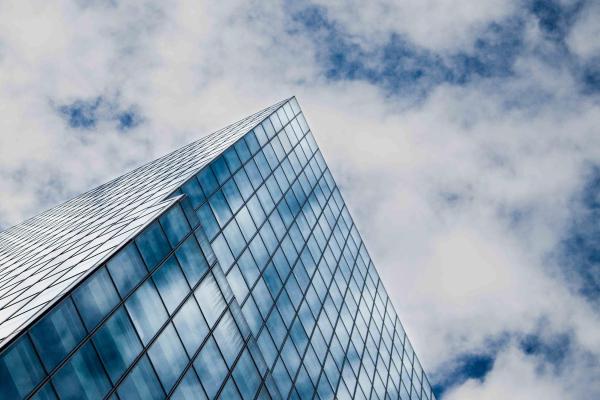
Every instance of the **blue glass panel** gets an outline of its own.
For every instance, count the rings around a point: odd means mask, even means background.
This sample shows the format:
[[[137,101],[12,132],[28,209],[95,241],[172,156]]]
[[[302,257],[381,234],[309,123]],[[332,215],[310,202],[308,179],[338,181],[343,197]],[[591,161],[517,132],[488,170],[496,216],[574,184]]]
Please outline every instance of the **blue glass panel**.
[[[107,263],[107,267],[120,295],[124,297],[140,282],[147,273],[147,271],[143,262],[135,245],[131,243],[121,250]]]
[[[89,278],[74,292],[73,297],[78,310],[83,319],[85,326],[90,330],[94,328],[102,318],[103,318],[119,303],[119,297],[105,268],[102,268]]]
[[[241,194],[243,199],[246,200],[251,196],[254,190],[247,176],[245,171],[242,169],[235,174],[234,179]]]
[[[220,230],[220,228],[209,204],[207,203],[198,209],[197,214],[203,228],[208,238],[212,240]]]
[[[244,168],[251,183],[254,188],[255,189],[256,189],[263,183],[263,179],[254,160],[250,160],[245,166]]]
[[[186,350],[191,357],[194,354],[208,333],[208,327],[194,297],[190,297],[183,305],[174,317],[173,321]]]
[[[153,275],[153,279],[165,305],[169,313],[173,313],[176,307],[179,305],[190,289],[175,257],[176,256],[170,256]]]
[[[226,241],[229,245],[234,257],[236,259],[245,247],[246,243],[238,226],[234,219],[226,227],[223,231]],[[224,265],[224,267],[228,267],[231,263]],[[220,254],[216,251],[218,259]]]
[[[235,218],[243,234],[246,241],[249,241],[256,232],[256,228],[254,223],[247,208],[244,205],[239,211]]]
[[[58,398],[50,382],[48,382],[39,390],[36,393],[32,398],[31,396],[31,400],[58,400]]]
[[[203,389],[197,376],[193,368],[190,368],[171,396],[171,400],[203,400],[207,399]]]
[[[100,399],[107,393],[111,385],[103,369],[100,361],[91,343],[87,342],[54,376],[53,381],[55,387],[61,399],[66,400],[84,400]]]
[[[32,328],[30,332],[32,340],[45,366],[48,371],[52,370],[82,339],[86,333],[82,323],[73,304],[71,299],[68,298],[57,306],[46,316]]]
[[[27,336],[23,336],[6,350],[0,359],[0,397],[7,399],[19,399],[23,398],[41,381],[45,374],[38,358],[33,350],[30,340]]]
[[[221,319],[215,329],[213,335],[221,352],[222,353],[227,365],[231,368],[234,362],[242,348],[243,344],[243,340],[236,325],[234,320],[228,311]]]
[[[226,201],[222,191],[218,191],[210,198],[209,202],[213,212],[220,226],[223,227],[231,217],[232,215],[231,211]]]
[[[190,227],[186,218],[180,206],[179,205],[175,205],[163,215],[159,219],[166,235],[172,247],[175,247],[185,236],[190,231]]]
[[[106,368],[112,381],[115,382],[132,362],[142,349],[140,341],[124,309],[120,308],[98,331],[94,336],[93,341]]]
[[[216,283],[212,274],[208,274],[195,291],[196,298],[207,321],[209,326],[212,327],[225,308],[226,304],[224,299]]]
[[[193,365],[209,398],[213,398],[219,389],[227,374],[227,368],[222,358],[214,340],[215,339],[210,338],[200,352]]]
[[[166,255],[170,250],[170,248],[166,238],[160,226],[157,222],[154,222],[141,233],[135,240],[142,256],[149,270],[153,269]]]
[[[230,172],[223,157],[219,157],[211,162],[211,168],[216,177],[218,182],[222,185],[230,176]]]
[[[251,158],[251,154],[249,149],[245,141],[243,140],[238,140],[235,144],[234,146],[242,163],[244,163],[249,159]]]
[[[196,208],[205,201],[205,196],[196,178],[194,177],[187,182],[182,186],[182,190],[189,200],[193,208]]]
[[[234,147],[233,146],[223,153],[223,156],[228,166],[230,171],[236,171],[240,166],[241,168],[241,162],[236,152]]]
[[[189,360],[175,330],[170,323],[162,332],[155,342],[152,345],[148,351],[148,355],[163,386],[167,392],[172,388],[183,371]]]
[[[134,292],[130,298],[126,302],[126,308],[129,313],[139,335],[143,343],[147,344],[167,318],[167,313],[160,298],[152,280],[148,280]]]
[[[252,131],[247,134],[246,134],[244,138],[252,154],[256,153],[260,148],[260,145],[254,133]]]
[[[241,355],[233,372],[233,375],[243,398],[247,399],[249,398],[253,398],[261,384],[261,378],[247,350]]]
[[[224,271],[228,271],[229,267],[233,264],[234,258],[223,234],[216,237],[212,244],[213,249],[221,267]]]
[[[236,213],[243,204],[243,200],[234,180],[230,178],[223,186],[222,190],[225,197],[233,213]]]
[[[208,264],[195,238],[191,236],[184,242],[176,252],[177,259],[189,283],[193,288],[196,284],[208,270]]]
[[[205,194],[207,198],[217,189],[219,185],[213,173],[209,167],[204,167],[197,175],[197,177],[201,187]]]
[[[237,400],[237,399],[241,400],[241,398],[239,393],[232,379],[229,379],[224,386],[222,391],[219,396],[219,400]]]
[[[124,400],[160,400],[165,398],[165,395],[161,386],[151,365],[146,356],[144,356],[133,369],[120,386],[117,391],[120,398]]]

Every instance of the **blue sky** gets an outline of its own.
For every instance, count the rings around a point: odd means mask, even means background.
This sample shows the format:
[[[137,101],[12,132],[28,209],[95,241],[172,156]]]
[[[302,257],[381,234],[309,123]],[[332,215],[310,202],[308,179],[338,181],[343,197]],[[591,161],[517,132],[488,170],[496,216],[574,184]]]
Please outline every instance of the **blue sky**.
[[[220,2],[135,0],[130,2],[61,0],[55,3],[0,2],[0,194],[0,227],[6,227],[287,96],[296,94],[327,160],[355,216],[420,359],[442,399],[584,399],[600,397],[600,251],[600,133],[600,3],[592,1],[455,0],[345,1]]]

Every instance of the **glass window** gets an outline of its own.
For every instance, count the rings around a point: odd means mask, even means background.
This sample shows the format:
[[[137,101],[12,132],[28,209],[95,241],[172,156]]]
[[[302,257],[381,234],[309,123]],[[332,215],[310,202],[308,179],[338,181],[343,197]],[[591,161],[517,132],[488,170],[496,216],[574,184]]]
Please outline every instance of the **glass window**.
[[[227,368],[222,358],[215,342],[213,338],[210,338],[205,345],[194,362],[194,367],[202,383],[209,398],[214,398],[227,374]]]
[[[193,177],[187,182],[182,186],[182,190],[188,198],[193,208],[196,208],[205,201],[205,196],[201,189],[200,185],[195,177]]]
[[[244,164],[248,159],[252,158],[251,157],[251,154],[249,149],[245,141],[243,140],[238,140],[235,144],[234,146],[237,152],[239,157]]]
[[[208,270],[208,264],[195,238],[191,236],[184,242],[176,252],[176,256],[185,275],[189,283],[193,288],[197,283]]]
[[[140,234],[135,240],[142,256],[149,270],[152,270],[166,255],[170,250],[167,240],[159,224],[155,222],[153,223]]]
[[[246,134],[244,138],[252,154],[256,153],[260,148],[260,145],[253,131],[252,131],[247,134]]]
[[[230,267],[234,261],[234,258],[223,234],[218,235],[212,243],[212,247],[221,267],[224,271],[228,271]]]
[[[233,213],[236,213],[239,208],[243,205],[243,200],[241,195],[233,179],[229,179],[223,186],[222,190]]]
[[[236,298],[240,304],[242,303],[248,293],[248,287],[247,287],[243,277],[238,266],[234,266],[229,272],[227,276],[227,280]]]
[[[230,378],[226,383],[222,391],[219,396],[219,400],[234,400],[238,399],[241,400],[241,398],[233,380],[233,379]]]
[[[120,295],[124,297],[140,282],[147,273],[147,271],[136,247],[133,243],[131,243],[121,250],[107,263],[107,267]]]
[[[204,167],[197,175],[198,181],[206,196],[208,197],[215,191],[216,191],[219,185],[213,173],[209,167]]]
[[[271,169],[265,156],[262,152],[258,152],[254,159],[258,168],[263,179],[265,179],[270,175],[271,171]]]
[[[105,373],[100,361],[91,343],[92,342],[88,342],[54,375],[53,382],[61,399],[65,400],[96,399],[100,399],[107,393],[111,386],[108,378]]]
[[[218,182],[222,185],[229,178],[230,174],[229,170],[223,157],[220,157],[212,161],[211,165],[211,169],[212,169],[216,177]]]
[[[250,214],[245,206],[240,209],[240,210],[236,216],[236,221],[237,221],[246,241],[249,241],[256,232],[256,228]]]
[[[261,145],[263,145],[268,142],[269,138],[268,138],[266,133],[261,125],[259,125],[253,129],[257,139]]]
[[[119,303],[119,298],[117,293],[105,268],[100,268],[92,277],[87,279],[73,294],[73,298],[86,327],[90,330],[94,328],[102,318],[110,312]]]
[[[262,270],[266,265],[269,259],[269,255],[265,246],[264,245],[260,236],[255,236],[253,240],[250,242],[249,247],[253,255],[259,269]]]
[[[246,205],[256,225],[260,227],[266,218],[266,216],[260,203],[256,195],[253,195]]]
[[[223,233],[232,251],[234,258],[237,258],[242,251],[245,247],[246,243],[238,226],[235,220],[233,220],[224,228]]]
[[[73,304],[71,299],[68,298],[57,306],[46,316],[32,328],[30,332],[32,340],[47,370],[50,371],[82,340],[86,333],[82,323]]]
[[[31,400],[58,400],[58,398],[54,391],[50,382],[48,382],[39,390],[36,393],[32,398],[31,396]]]
[[[241,162],[236,152],[234,147],[232,146],[227,150],[223,153],[223,157],[224,157],[230,171],[236,171],[240,166],[241,168]]]
[[[164,392],[148,359],[145,355],[133,369],[120,386],[117,392],[120,398],[124,400],[160,400],[165,398]]]
[[[220,228],[209,204],[207,203],[198,209],[197,213],[203,227],[209,239],[213,239],[220,230]]]
[[[180,336],[184,346],[190,356],[194,355],[196,351],[208,333],[208,328],[203,316],[194,298],[190,297],[184,304],[174,317],[173,320],[175,326]]]
[[[232,214],[226,201],[222,191],[218,191],[210,198],[209,202],[211,207],[218,222],[221,227],[225,226],[229,219],[231,218]]]
[[[250,160],[244,167],[247,174],[254,189],[256,189],[262,184],[263,180],[263,179],[254,160]]]
[[[124,309],[120,308],[98,331],[94,336],[93,341],[106,368],[112,381],[116,382],[121,375],[132,362],[142,349],[139,339]]]
[[[249,249],[247,249],[241,256],[238,261],[238,265],[246,281],[250,287],[253,286],[260,272]]]
[[[190,231],[190,227],[184,214],[180,206],[179,205],[175,205],[163,215],[159,219],[161,224],[172,247],[175,247],[185,236]]]
[[[196,297],[203,313],[210,327],[212,327],[225,308],[226,304],[222,295],[211,273],[209,274],[199,285],[195,292]]]
[[[197,376],[193,368],[190,368],[171,396],[171,400],[203,400],[207,399],[203,389]]]
[[[221,319],[216,327],[213,335],[221,352],[225,359],[227,365],[231,368],[243,346],[243,340],[236,325],[234,320],[228,311]]]
[[[252,194],[254,190],[252,187],[250,182],[244,170],[242,169],[235,174],[234,179],[242,196],[244,200],[247,200]]]
[[[8,399],[18,399],[23,398],[41,381],[45,374],[37,356],[34,351],[28,336],[24,336],[19,339],[7,350],[4,353],[0,359],[0,397]]]
[[[130,315],[135,327],[141,338],[143,343],[147,344],[167,318],[167,313],[160,298],[152,280],[148,280],[139,288],[138,288],[126,302],[126,308]]]
[[[148,351],[148,355],[154,367],[163,386],[168,393],[179,377],[188,362],[188,358],[175,330],[170,323],[162,332],[155,342],[152,345]]]
[[[175,309],[181,302],[185,296],[189,293],[190,289],[175,257],[176,256],[170,256],[167,260],[153,275],[153,279],[165,305],[169,313],[172,314]]]

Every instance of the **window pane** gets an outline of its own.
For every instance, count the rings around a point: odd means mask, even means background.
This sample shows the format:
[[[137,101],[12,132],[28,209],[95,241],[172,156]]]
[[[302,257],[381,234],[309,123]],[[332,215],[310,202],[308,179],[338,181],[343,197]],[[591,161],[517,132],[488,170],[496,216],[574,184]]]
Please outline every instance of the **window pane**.
[[[184,242],[176,252],[176,256],[185,275],[189,283],[193,288],[201,278],[208,270],[208,265],[195,238],[191,236]]]
[[[4,353],[0,359],[0,395],[7,399],[13,399],[24,398],[41,380],[45,374],[37,356],[34,352],[30,341],[27,336],[23,336]]]
[[[203,316],[194,298],[190,297],[184,304],[173,319],[173,321],[178,332],[189,355],[192,356],[196,351],[208,333],[208,328]]]
[[[171,389],[187,364],[188,358],[175,330],[170,323],[163,331],[148,351],[148,355],[157,373],[159,378],[167,392]]]
[[[136,240],[136,242],[143,258],[149,270],[153,269],[166,255],[170,250],[167,240],[161,229],[159,224],[155,222],[145,229]]]
[[[118,394],[121,399],[126,400],[159,400],[164,398],[165,396],[162,388],[151,365],[146,356],[144,356],[125,379],[118,389]]]
[[[194,362],[194,367],[206,392],[210,398],[214,397],[224,380],[227,373],[227,368],[221,356],[214,340],[215,339],[210,338],[203,348]]]
[[[223,227],[231,217],[232,215],[228,205],[222,192],[223,191],[218,191],[210,198],[209,203],[220,226]]]
[[[139,288],[133,294],[126,302],[126,308],[129,313],[139,335],[143,343],[147,344],[167,318],[167,314],[159,296],[152,281],[148,280]]]
[[[213,241],[212,246],[216,256],[223,271],[227,271],[233,262],[234,258],[230,250],[226,240],[223,234],[221,234]]]
[[[201,283],[196,290],[195,295],[199,305],[210,327],[212,327],[225,308],[226,304],[222,295],[211,273],[201,282]]]
[[[87,342],[56,374],[53,379],[53,383],[61,399],[65,400],[94,399],[101,399],[108,391],[110,387],[110,383],[103,369],[99,359],[91,343]]]
[[[175,247],[185,236],[190,230],[190,228],[186,218],[180,206],[175,204],[167,213],[160,217],[160,222],[172,247]]]
[[[211,164],[211,168],[217,178],[217,180],[221,185],[228,179],[230,174],[227,166],[225,161],[223,157],[216,158]]]
[[[247,399],[253,398],[260,385],[261,380],[257,370],[247,350],[245,350],[238,361],[233,374],[235,380],[242,395],[242,398]]]
[[[203,400],[207,398],[195,372],[193,368],[190,368],[172,395],[170,400]]]
[[[193,208],[197,208],[205,199],[204,193],[202,191],[198,182],[194,177],[182,186],[182,190],[189,199]]]
[[[212,239],[220,230],[220,228],[209,204],[207,203],[198,209],[197,213],[203,227],[209,239]]]
[[[136,247],[134,244],[130,244],[121,250],[107,263],[107,267],[120,295],[124,297],[128,294],[130,290],[140,282],[147,273],[147,271]]]
[[[50,382],[47,382],[32,398],[31,396],[31,400],[58,400],[58,398],[55,393]]]
[[[226,363],[229,367],[232,367],[234,362],[242,348],[243,344],[243,340],[236,325],[234,320],[228,311],[219,322],[214,332],[214,337],[225,359]]]
[[[102,268],[84,282],[73,294],[73,298],[86,327],[90,330],[94,328],[101,319],[119,303],[119,297],[113,285],[105,268]]]
[[[223,233],[225,236],[226,240],[230,247],[234,257],[238,256],[244,248],[246,244],[241,232],[235,220],[233,220],[224,228]],[[231,264],[223,266],[227,267]]]
[[[179,266],[175,256],[171,256],[153,275],[153,279],[165,305],[170,314],[172,313],[190,290],[185,278]]]
[[[224,184],[222,189],[225,197],[233,213],[237,212],[238,209],[242,206],[243,202],[241,195],[233,179],[230,179]]]
[[[139,353],[142,349],[140,341],[124,309],[120,308],[99,330],[95,335],[93,341],[106,368],[112,381],[116,381]]]
[[[67,298],[31,329],[31,338],[45,366],[48,371],[52,370],[82,339],[85,335],[85,330],[82,323],[70,298]]]

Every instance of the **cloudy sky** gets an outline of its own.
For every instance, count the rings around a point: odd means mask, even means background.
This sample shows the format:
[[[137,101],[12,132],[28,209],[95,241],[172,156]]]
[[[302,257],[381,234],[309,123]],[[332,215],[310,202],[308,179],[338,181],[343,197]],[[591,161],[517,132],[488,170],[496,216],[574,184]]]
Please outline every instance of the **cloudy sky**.
[[[0,227],[4,228],[285,97],[296,95],[364,236],[413,343],[441,399],[600,399],[600,72],[600,1],[457,0],[287,1],[122,1],[116,0],[36,1],[0,0]]]

